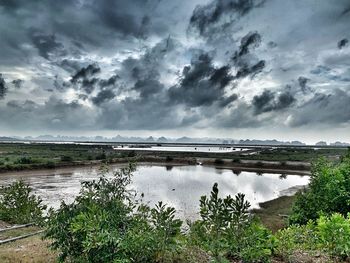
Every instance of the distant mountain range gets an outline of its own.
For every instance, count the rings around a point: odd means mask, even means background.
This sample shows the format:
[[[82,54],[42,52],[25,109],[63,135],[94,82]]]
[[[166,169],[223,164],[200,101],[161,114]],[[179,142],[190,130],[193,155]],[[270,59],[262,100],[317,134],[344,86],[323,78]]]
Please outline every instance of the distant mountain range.
[[[18,139],[17,138],[7,137],[0,136],[0,141],[18,141]]]
[[[114,137],[110,137],[96,136],[92,137],[82,136],[65,136],[39,135],[41,136],[34,137],[30,136],[22,137],[15,136],[11,137],[0,137],[0,141],[40,141],[63,142],[110,142],[133,143],[200,143],[223,144],[230,144],[253,145],[292,145],[299,146],[306,145],[305,143],[298,141],[289,141],[267,140],[244,140],[224,139],[204,137],[205,138],[196,138],[186,137],[176,138],[156,137],[150,136],[146,138],[140,137],[127,137],[118,135]],[[317,146],[350,146],[350,144],[345,142],[339,142],[339,141],[328,144],[326,141],[321,141],[315,144]]]

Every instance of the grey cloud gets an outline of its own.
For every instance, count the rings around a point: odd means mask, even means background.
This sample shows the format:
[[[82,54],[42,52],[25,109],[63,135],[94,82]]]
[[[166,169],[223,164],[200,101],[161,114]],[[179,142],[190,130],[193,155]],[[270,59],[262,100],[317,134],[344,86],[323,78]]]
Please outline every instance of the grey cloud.
[[[308,78],[301,76],[298,78],[298,82],[301,89],[303,93],[305,93],[311,89],[307,86],[307,82],[310,80]]]
[[[266,62],[263,60],[259,60],[254,56],[250,54],[251,49],[255,48],[259,46],[261,42],[261,35],[257,32],[250,32],[242,38],[240,44],[239,51],[236,51],[233,56],[232,59],[237,70],[236,77],[237,79],[242,78],[249,76],[253,77],[257,74],[261,72],[265,68]]]
[[[347,46],[349,41],[349,40],[345,38],[341,40],[340,40],[337,45],[339,49],[341,49]]]
[[[321,125],[346,123],[350,121],[350,94],[347,92],[340,89],[335,89],[333,92],[324,94],[325,93],[317,93],[309,100],[303,105],[295,109],[291,112],[291,116],[289,122],[289,126],[295,127],[313,124],[317,123]]]
[[[226,128],[284,126],[284,118],[291,115],[289,125],[293,127],[324,122],[331,128],[336,124],[349,123],[343,111],[347,112],[349,75],[349,44],[344,43],[350,38],[345,34],[350,21],[348,0],[339,0],[336,4],[326,1],[305,0],[297,4],[292,0],[279,1],[275,0],[197,0],[189,1],[151,0],[117,1],[101,0],[73,0],[49,1],[2,0],[0,4],[0,72],[6,73],[6,82],[0,88],[1,99],[0,106],[1,128],[13,129],[31,127],[40,127],[54,130],[86,129],[94,130],[123,129],[175,129],[183,127],[207,127],[211,125]],[[25,80],[25,88],[14,88],[21,86],[19,79]],[[281,90],[284,83],[291,83],[291,87]],[[319,116],[312,116],[312,111],[317,112]],[[337,105],[343,110],[336,110]]]
[[[14,86],[15,88],[20,89],[22,86],[24,82],[22,79],[16,79],[11,82]]]
[[[5,97],[7,90],[6,82],[5,81],[3,77],[2,78],[2,74],[0,74],[0,99],[3,99]]]
[[[115,85],[118,79],[119,79],[121,78],[117,75],[115,75],[111,76],[109,79],[103,80],[105,79],[100,80],[99,85],[101,86],[99,87],[103,87],[114,86]]]
[[[258,127],[264,125],[264,120],[259,120],[253,115],[252,111],[251,106],[244,102],[240,101],[236,104],[236,106],[232,108],[227,112],[229,113],[221,113],[217,115],[214,121],[213,119],[213,125],[217,127],[230,128],[249,128]]]
[[[235,60],[235,57],[240,57],[244,55],[248,54],[250,48],[253,47],[257,47],[260,45],[261,41],[261,35],[257,32],[249,32],[248,34],[244,36],[241,40],[241,44],[239,48],[239,52],[236,53],[234,57]]]
[[[169,89],[169,96],[172,103],[184,103],[189,106],[193,107],[204,106],[209,106],[216,101],[221,100],[224,95],[224,89],[230,82],[233,78],[230,73],[230,66],[225,66],[218,68],[213,65],[212,59],[207,53],[203,53],[193,58],[190,65],[183,68],[182,77],[178,85],[174,86]]]
[[[252,103],[253,107],[254,107],[254,111],[257,115],[262,113],[281,110],[290,107],[296,100],[292,94],[288,91],[282,92],[276,96],[277,94],[276,93],[269,90],[265,90],[261,95],[258,95],[254,96]]]
[[[147,99],[151,96],[157,94],[158,94],[163,91],[164,91],[164,85],[161,84],[158,80],[152,79],[145,79],[141,80],[138,80],[135,84],[133,89],[139,92],[141,98]]]
[[[238,70],[236,76],[236,78],[242,78],[248,76],[254,77],[257,74],[261,72],[265,67],[265,61],[263,60],[261,60],[255,64],[251,66],[250,66],[246,64],[241,66]]]
[[[94,90],[99,81],[99,79],[95,77],[94,76],[99,73],[101,72],[101,71],[100,67],[96,64],[91,64],[86,67],[82,68],[78,71],[71,77],[70,82],[77,88],[84,91],[89,94]]]
[[[226,16],[230,22],[225,21],[225,23],[231,23],[237,19],[249,13],[253,9],[262,5],[266,1],[262,0],[260,1],[250,0],[214,0],[205,5],[200,5],[195,8],[191,17],[190,22],[190,26],[197,29],[201,35],[206,36],[211,33],[212,27],[214,27]]]
[[[5,105],[0,105],[0,116],[1,120],[0,127],[2,128],[8,125],[17,129],[37,130],[39,131],[44,129],[56,131],[69,130],[74,130],[88,128],[93,128],[97,117],[96,112],[88,107],[85,106],[74,101],[68,103],[56,97],[51,97],[43,104],[38,104],[31,100],[26,100],[22,101],[18,100],[11,100]]]
[[[96,64],[91,64],[86,67],[81,68],[81,69],[74,74],[71,79],[72,84],[73,83],[75,83],[79,80],[82,80],[92,76],[100,72],[101,70],[101,68]]]
[[[114,98],[115,96],[115,94],[112,90],[108,89],[102,89],[97,95],[97,96],[92,98],[92,102],[97,105],[99,105]]]
[[[33,43],[38,50],[40,56],[44,57],[45,59],[49,59],[51,55],[55,55],[56,56],[60,55],[64,55],[64,51],[63,49],[64,47],[62,43],[57,42],[55,35],[47,35],[35,30],[34,30],[30,32],[30,37]]]

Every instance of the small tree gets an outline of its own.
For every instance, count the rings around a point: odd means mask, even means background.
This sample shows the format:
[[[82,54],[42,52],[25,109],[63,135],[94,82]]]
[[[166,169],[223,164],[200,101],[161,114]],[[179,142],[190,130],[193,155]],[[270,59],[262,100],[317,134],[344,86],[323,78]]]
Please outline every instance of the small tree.
[[[32,190],[30,187],[21,180],[15,182],[8,186],[4,186],[0,188],[0,220],[10,223],[22,224],[31,223],[41,223],[43,219],[43,212],[46,208],[46,206],[42,204],[42,199],[38,197],[33,194],[31,194]]]

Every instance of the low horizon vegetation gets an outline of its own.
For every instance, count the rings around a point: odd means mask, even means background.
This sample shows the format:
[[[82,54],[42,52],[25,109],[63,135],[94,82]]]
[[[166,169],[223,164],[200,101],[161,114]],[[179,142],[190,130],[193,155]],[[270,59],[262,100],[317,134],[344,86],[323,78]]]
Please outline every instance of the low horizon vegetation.
[[[333,158],[346,154],[346,148],[327,148],[323,149],[301,148],[297,148],[293,147],[277,149],[267,149],[261,150],[252,155],[246,155],[239,152],[228,153],[200,152],[172,152],[150,151],[137,151],[133,149],[127,150],[114,150],[111,145],[91,145],[69,144],[59,144],[49,143],[45,144],[39,143],[28,144],[20,143],[0,143],[0,171],[14,171],[44,168],[53,168],[61,166],[97,162],[127,161],[131,157],[139,157],[140,160],[147,160],[148,157],[155,157],[164,160],[164,162],[168,162],[181,160],[196,164],[195,158],[212,158],[216,160],[216,164],[222,164],[221,160],[227,159],[232,160],[232,164],[238,164],[243,160],[280,161],[282,166],[286,166],[286,161],[303,161],[310,162],[315,160],[320,157]]]

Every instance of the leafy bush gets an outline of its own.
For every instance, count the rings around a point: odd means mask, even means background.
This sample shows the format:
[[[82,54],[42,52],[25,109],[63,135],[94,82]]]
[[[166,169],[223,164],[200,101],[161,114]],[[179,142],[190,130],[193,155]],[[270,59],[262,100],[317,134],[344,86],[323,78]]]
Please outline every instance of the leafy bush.
[[[314,253],[324,251],[333,256],[340,257],[344,259],[350,257],[350,214],[346,218],[339,213],[335,213],[330,216],[321,216],[316,222],[310,221],[305,225],[293,225],[285,229],[279,231],[276,235],[277,245],[275,251],[276,255],[282,256],[284,259],[289,260],[293,253],[297,251],[301,251]]]
[[[99,154],[94,158],[97,160],[105,160],[107,157],[105,153],[104,152],[100,154]]]
[[[22,157],[18,158],[15,162],[15,164],[29,164],[33,163],[33,160],[29,157]]]
[[[64,155],[66,156],[61,156],[61,158],[60,158],[62,162],[72,162],[73,160],[74,159],[70,156]]]
[[[220,159],[215,159],[214,162],[216,165],[220,165],[224,164],[224,160]]]
[[[295,251],[313,251],[317,250],[318,246],[318,237],[315,225],[311,220],[305,225],[292,225],[285,229],[279,230],[276,234],[276,240],[275,254],[283,258],[288,261]]]
[[[102,175],[98,180],[82,183],[82,190],[73,203],[69,205],[62,203],[60,209],[56,211],[51,210],[47,226],[46,238],[53,239],[52,248],[61,251],[60,259],[61,263],[68,258],[75,262],[160,262],[164,259],[165,255],[172,254],[178,249],[176,238],[180,233],[181,220],[175,219],[175,208],[167,207],[162,203],[158,203],[155,208],[151,209],[136,198],[136,194],[128,188],[131,182],[131,176],[136,167],[131,165],[114,173],[113,177],[109,179]]]
[[[232,162],[235,163],[240,163],[241,161],[241,159],[237,157],[235,158],[233,158]]]
[[[201,220],[197,221],[190,225],[190,244],[200,246],[212,253],[215,259],[220,261],[225,257],[237,259],[242,259],[246,262],[250,262],[267,261],[272,253],[272,234],[260,224],[252,219],[248,211],[250,204],[244,198],[244,194],[237,194],[233,199],[230,195],[223,199],[218,197],[218,186],[215,182],[210,197],[202,196],[200,200],[200,210]]]
[[[166,156],[166,162],[170,162],[174,160],[174,158],[170,156]]]
[[[332,164],[323,159],[317,162],[312,168],[312,175],[308,189],[299,193],[292,209],[292,213],[289,219],[290,223],[306,224],[310,220],[315,220],[324,214],[327,215],[337,212],[345,216],[350,212],[350,158],[348,157],[343,159],[341,163],[337,164]]]
[[[42,204],[41,198],[31,194],[32,190],[29,186],[22,181],[16,181],[10,185],[1,187],[0,192],[0,220],[6,221],[6,222],[19,224],[34,223],[41,223],[43,220],[43,212],[46,208],[46,206]]]
[[[317,228],[319,236],[320,243],[324,249],[326,249],[331,255],[335,256],[344,257],[342,258],[350,257],[350,213],[346,218],[339,213],[335,213],[329,217],[321,216],[317,221]]]

